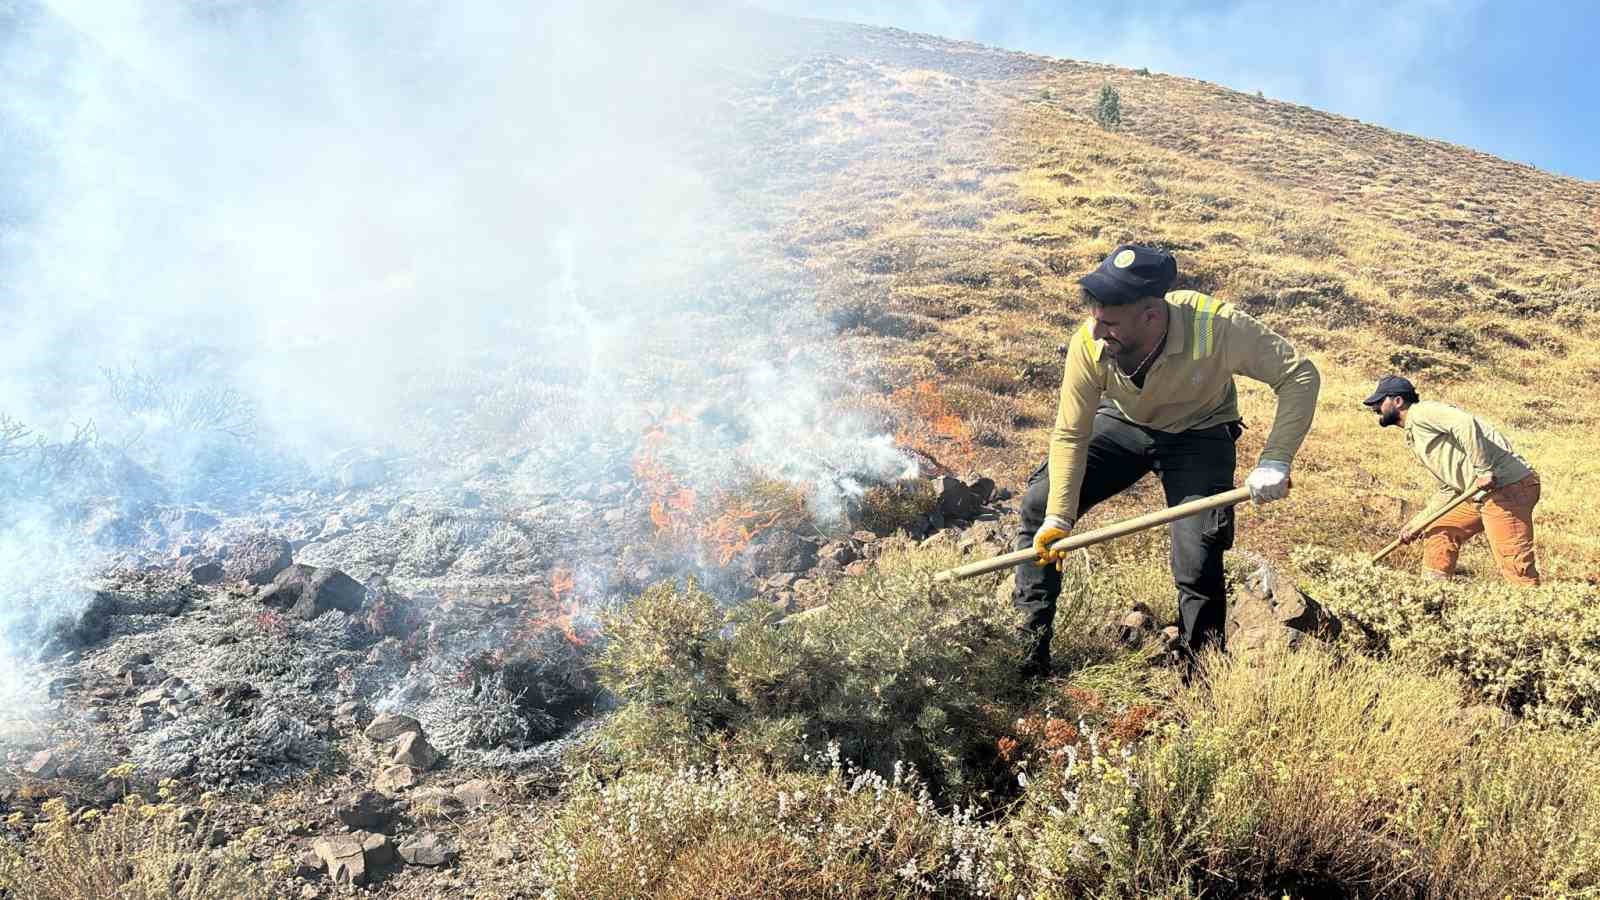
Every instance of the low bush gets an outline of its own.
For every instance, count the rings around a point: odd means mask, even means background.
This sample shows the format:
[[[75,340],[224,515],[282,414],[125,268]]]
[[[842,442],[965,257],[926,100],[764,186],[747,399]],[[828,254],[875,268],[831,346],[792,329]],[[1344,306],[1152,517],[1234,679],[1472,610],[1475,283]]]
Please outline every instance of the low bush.
[[[1549,733],[1479,720],[1463,712],[1461,690],[1421,668],[1309,649],[1211,661],[1203,688],[1176,695],[1176,718],[1142,743],[1130,744],[1104,731],[1099,742],[1080,741],[1030,785],[989,865],[1043,896],[1241,895],[1321,893],[1443,897],[1578,896],[1600,892],[1600,789],[1588,775],[1600,761],[1600,736],[1591,731]]]
[[[1296,554],[1296,563],[1311,577],[1306,589],[1348,623],[1357,625],[1368,649],[1457,671],[1491,701],[1538,718],[1568,722],[1594,720],[1600,716],[1600,587],[1576,582],[1550,582],[1536,588],[1511,588],[1495,581],[1439,582],[1419,575],[1369,565],[1365,559],[1310,548]]]
[[[846,757],[883,774],[900,764],[915,765],[941,797],[973,798],[990,789],[997,771],[993,746],[1021,690],[1014,674],[1021,647],[1010,606],[996,599],[986,580],[934,584],[932,573],[961,561],[955,551],[888,551],[871,574],[839,581],[826,590],[827,611],[777,625],[779,613],[757,602],[727,612],[694,585],[657,584],[606,623],[609,642],[598,663],[603,683],[626,705],[603,728],[604,744],[631,764],[653,762],[671,767],[709,763],[720,756],[751,760],[779,769],[795,769],[801,755],[837,742]]]
[[[92,808],[74,815],[60,797],[45,803],[46,818],[34,827],[34,833],[21,843],[0,841],[0,895],[15,900],[102,900],[113,897],[128,900],[264,900],[271,894],[241,850],[213,847],[211,821],[203,814],[196,820],[171,803],[149,803],[134,794],[104,812]]]
[[[607,784],[591,782],[578,789],[536,841],[534,873],[547,887],[547,896],[597,898],[725,898],[766,897],[827,898],[990,895],[1000,874],[989,864],[999,833],[963,811],[942,815],[913,773],[900,768],[887,777],[842,764],[835,744],[815,759],[814,772],[771,775],[734,767],[688,768],[672,772],[631,772]]]

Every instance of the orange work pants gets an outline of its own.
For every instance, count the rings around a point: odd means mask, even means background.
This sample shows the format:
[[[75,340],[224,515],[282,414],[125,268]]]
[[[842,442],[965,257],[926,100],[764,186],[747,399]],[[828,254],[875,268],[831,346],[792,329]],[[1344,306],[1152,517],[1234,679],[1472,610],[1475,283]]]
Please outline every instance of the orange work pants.
[[[1480,532],[1485,532],[1501,573],[1512,584],[1532,586],[1540,583],[1534,548],[1532,512],[1540,496],[1540,482],[1537,474],[1530,474],[1518,482],[1494,490],[1480,503],[1463,503],[1428,527],[1423,534],[1423,565],[1428,573],[1447,578],[1453,576],[1462,544]]]

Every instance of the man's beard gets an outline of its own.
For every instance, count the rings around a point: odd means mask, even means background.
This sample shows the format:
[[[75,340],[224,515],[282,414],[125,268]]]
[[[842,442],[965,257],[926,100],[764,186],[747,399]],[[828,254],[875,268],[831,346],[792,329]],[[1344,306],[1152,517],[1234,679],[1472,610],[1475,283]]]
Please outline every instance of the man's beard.
[[[1400,424],[1400,418],[1398,410],[1392,409],[1380,414],[1378,419],[1380,426],[1385,427],[1396,426]]]

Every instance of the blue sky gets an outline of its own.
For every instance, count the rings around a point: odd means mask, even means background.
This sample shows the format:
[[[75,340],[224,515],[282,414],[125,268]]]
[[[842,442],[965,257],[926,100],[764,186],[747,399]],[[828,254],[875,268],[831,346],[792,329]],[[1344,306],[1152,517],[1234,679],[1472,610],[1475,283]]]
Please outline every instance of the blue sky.
[[[1018,0],[757,0],[760,6],[792,14],[891,26],[1012,49],[1184,75],[1329,111],[1409,133],[1453,142],[1565,175],[1600,181],[1600,64],[1593,49],[1600,44],[1600,1],[1576,0],[1530,3],[1483,0],[1329,0],[1313,3],[1260,0],[1141,0],[1137,3]]]

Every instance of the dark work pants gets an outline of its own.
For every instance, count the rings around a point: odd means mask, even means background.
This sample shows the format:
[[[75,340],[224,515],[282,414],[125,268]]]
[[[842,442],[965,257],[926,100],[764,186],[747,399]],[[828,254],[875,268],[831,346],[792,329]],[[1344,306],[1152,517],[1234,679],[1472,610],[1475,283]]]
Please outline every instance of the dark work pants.
[[[1177,433],[1162,432],[1125,422],[1102,407],[1095,417],[1079,504],[1079,517],[1103,500],[1128,488],[1151,470],[1160,476],[1168,506],[1231,490],[1236,460],[1235,441],[1242,426],[1235,422]],[[1226,605],[1223,553],[1233,545],[1234,523],[1231,506],[1183,518],[1171,524],[1171,567],[1177,591],[1183,643],[1193,652],[1208,645],[1223,648]],[[1023,626],[1033,638],[1033,662],[1047,662],[1062,574],[1054,567],[1029,563],[1017,566],[1014,605],[1023,613]],[[1049,487],[1048,461],[1031,476],[1021,504],[1021,522],[1014,547],[1020,549],[1032,548],[1034,536],[1045,518]]]

